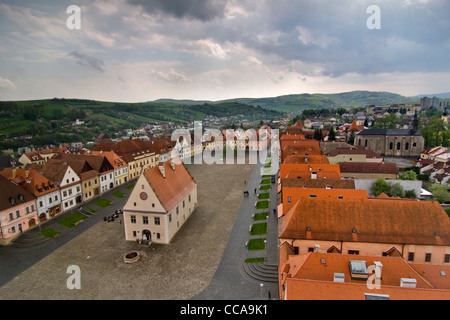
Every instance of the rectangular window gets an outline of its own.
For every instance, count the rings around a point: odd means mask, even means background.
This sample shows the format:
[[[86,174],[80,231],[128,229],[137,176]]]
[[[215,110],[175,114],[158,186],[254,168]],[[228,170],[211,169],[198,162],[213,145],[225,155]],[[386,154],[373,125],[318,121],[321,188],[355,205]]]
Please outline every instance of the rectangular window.
[[[135,224],[136,222],[136,216],[135,215],[131,215],[130,218],[131,223]]]
[[[413,262],[414,260],[414,252],[409,252],[408,257],[408,261]]]
[[[426,253],[425,260],[425,262],[431,262],[431,253]]]
[[[148,218],[147,216],[143,216],[142,218],[143,220],[143,224],[148,224],[149,223]]]
[[[348,250],[348,254],[359,255],[359,250]]]
[[[20,216],[20,212],[18,209],[16,212],[16,218],[19,218]]]
[[[154,224],[156,225],[160,225],[160,218],[159,217],[155,217],[154,220]]]
[[[172,214],[169,214],[169,222],[173,221],[172,220]]]
[[[450,263],[450,254],[445,254],[444,259],[444,263]]]
[[[9,213],[9,218],[11,222],[13,219],[13,213]]]

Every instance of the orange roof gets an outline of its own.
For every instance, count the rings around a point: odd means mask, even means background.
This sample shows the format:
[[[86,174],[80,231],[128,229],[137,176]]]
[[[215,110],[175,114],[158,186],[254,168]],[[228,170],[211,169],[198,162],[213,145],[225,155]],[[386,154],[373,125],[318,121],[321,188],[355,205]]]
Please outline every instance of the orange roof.
[[[349,199],[355,200],[358,199],[368,199],[367,190],[343,189],[336,189],[314,188],[288,188],[284,187],[282,192],[283,214],[285,214],[302,198],[309,198],[318,200],[323,199],[339,199],[342,201]]]
[[[111,151],[93,151],[92,150],[91,155],[102,156],[106,157],[110,163],[114,168],[120,168],[126,166],[127,166],[127,162],[122,158],[115,153]]]
[[[353,179],[307,179],[287,178],[283,178],[281,181],[282,188],[314,188],[314,189],[318,188],[327,189],[325,188],[332,189],[355,189],[355,183]]]
[[[348,130],[349,131],[360,131],[357,124],[355,120],[354,120]]]
[[[159,167],[155,167],[146,171],[145,176],[147,180],[153,189],[157,197],[167,212],[169,211],[194,188],[196,184],[184,165],[179,159],[173,160],[174,168],[172,168],[171,162],[167,162],[160,166],[164,168],[165,177],[163,176]]]
[[[427,279],[435,288],[441,289],[445,289],[450,290],[450,265],[444,265],[424,264],[410,263],[411,267],[419,274],[423,277]]]
[[[302,198],[279,220],[279,237],[286,239],[308,239],[359,242],[435,245],[450,245],[450,219],[438,202],[411,200],[372,199],[354,200],[322,199],[318,200]],[[352,233],[355,228],[356,234]]]
[[[302,171],[294,170],[289,172],[289,174],[284,178],[310,179],[312,176],[312,172],[308,171]],[[339,173],[340,172],[332,171],[319,171],[321,172],[317,172],[316,180],[317,179],[340,179],[341,177]]]
[[[7,168],[0,173],[5,177],[14,182],[22,188],[37,197],[53,192],[58,190],[59,188],[55,183],[35,170],[28,170],[16,168],[13,169]]]
[[[329,164],[328,156],[324,155],[307,155],[309,156],[303,155],[289,155],[285,157],[284,162],[286,164],[307,164],[305,163],[314,164]]]
[[[446,290],[439,286],[435,286],[425,277],[421,275],[409,264],[403,259],[399,257],[365,256],[325,253],[309,253],[300,255],[291,256],[280,268],[280,287],[283,291],[283,283],[286,290],[286,299],[291,300],[305,299],[310,300],[329,300],[361,300],[365,299],[364,293],[389,295],[391,300],[434,299],[450,299],[450,290]],[[382,263],[380,289],[370,289],[366,283],[375,284],[374,279],[353,280],[351,276],[349,262],[356,261],[366,261],[366,267],[374,266],[376,261]],[[400,284],[403,277],[417,280],[416,288],[401,288]],[[344,274],[344,283],[334,282],[334,273]],[[284,297],[285,293],[281,291],[279,296]],[[374,276],[373,271],[366,276]]]
[[[280,177],[283,178],[287,177],[290,172],[292,171],[303,172],[307,173],[308,172],[317,172],[318,175],[321,172],[334,172],[338,174],[338,175],[340,179],[340,169],[339,165],[335,164],[334,165],[330,164],[280,164]]]

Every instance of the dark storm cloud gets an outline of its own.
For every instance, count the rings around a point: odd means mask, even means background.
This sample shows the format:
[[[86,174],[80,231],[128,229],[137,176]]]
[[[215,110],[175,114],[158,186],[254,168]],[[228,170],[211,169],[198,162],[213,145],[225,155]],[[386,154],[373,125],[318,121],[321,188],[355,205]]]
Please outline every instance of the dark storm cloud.
[[[226,0],[128,0],[128,3],[134,5],[138,5],[142,7],[144,11],[150,14],[158,14],[160,13],[177,18],[182,18],[195,19],[203,21],[208,21],[218,17],[223,17],[226,4]]]
[[[104,67],[104,63],[102,60],[95,57],[89,56],[79,52],[79,51],[74,50],[76,51],[72,51],[67,55],[74,58],[80,64],[87,67],[100,72],[104,72],[105,71]]]

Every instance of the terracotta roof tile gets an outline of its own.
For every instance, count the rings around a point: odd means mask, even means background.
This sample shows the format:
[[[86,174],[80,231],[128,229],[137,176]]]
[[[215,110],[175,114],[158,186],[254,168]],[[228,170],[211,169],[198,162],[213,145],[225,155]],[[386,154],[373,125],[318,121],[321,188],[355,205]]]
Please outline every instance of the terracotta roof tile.
[[[373,199],[361,200],[349,200],[343,201],[336,199],[324,199],[316,200],[303,198],[298,201],[287,214],[279,220],[279,237],[287,239],[305,239],[309,236],[313,239],[322,240],[345,241],[356,241],[352,235],[352,230],[357,229],[357,241],[364,242],[387,243],[402,243],[432,245],[450,245],[450,220],[445,212],[437,202],[410,200]],[[311,230],[308,236],[307,227]]]
[[[450,300],[450,291],[441,285],[435,286],[432,279],[435,276],[425,277],[415,270],[416,266],[398,257],[361,256],[320,253],[309,253],[296,256],[290,256],[286,263],[280,267],[280,273],[284,273],[280,285],[281,290],[286,289],[286,295],[282,290],[279,295],[289,300],[365,300],[365,294],[388,295],[390,300]],[[349,264],[350,260],[365,261],[367,267],[374,265],[375,261],[381,262],[382,266],[380,288],[369,288],[367,280],[353,280],[350,275]],[[404,288],[400,286],[401,278],[411,278],[417,281],[416,288]],[[334,282],[334,273],[344,274],[344,283]],[[437,270],[440,266],[427,265],[429,270]],[[369,284],[375,284],[374,280],[370,279]],[[374,275],[373,271],[370,275]]]
[[[156,195],[166,211],[169,211],[183,198],[194,188],[196,184],[184,165],[179,159],[174,159],[174,170],[171,165],[171,162],[167,162],[162,165],[166,176],[164,178],[159,167],[157,167],[150,169],[145,172],[145,177],[152,187]]]

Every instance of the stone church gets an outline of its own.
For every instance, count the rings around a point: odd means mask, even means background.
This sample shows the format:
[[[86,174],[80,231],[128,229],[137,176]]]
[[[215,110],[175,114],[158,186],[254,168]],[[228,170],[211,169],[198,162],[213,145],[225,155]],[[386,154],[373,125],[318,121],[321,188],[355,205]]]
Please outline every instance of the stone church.
[[[417,113],[414,117],[412,129],[366,129],[357,133],[354,144],[356,146],[361,146],[373,151],[383,156],[394,157],[419,157],[424,148],[424,139],[421,133],[418,129],[418,120]]]

